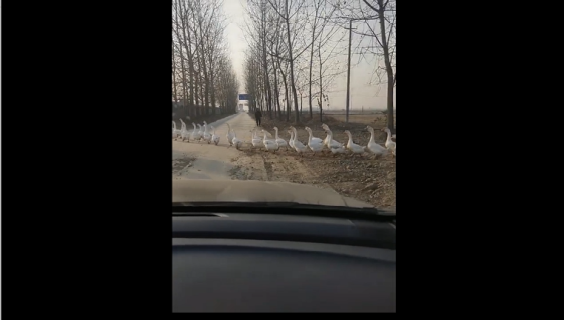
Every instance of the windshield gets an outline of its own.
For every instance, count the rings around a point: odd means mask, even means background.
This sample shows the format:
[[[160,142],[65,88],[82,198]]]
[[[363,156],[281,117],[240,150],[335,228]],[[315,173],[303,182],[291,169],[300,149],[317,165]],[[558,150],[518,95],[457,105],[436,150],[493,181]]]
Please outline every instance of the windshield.
[[[396,73],[396,1],[374,0],[173,0],[172,9],[172,160],[173,196],[182,201],[222,202],[228,201],[313,203],[308,194],[319,194],[314,203],[321,205],[346,206],[350,198],[380,208],[396,208],[396,124],[395,101]],[[186,182],[197,189],[186,198]],[[252,181],[252,184],[230,184],[229,181]],[[319,192],[301,188],[316,188]]]

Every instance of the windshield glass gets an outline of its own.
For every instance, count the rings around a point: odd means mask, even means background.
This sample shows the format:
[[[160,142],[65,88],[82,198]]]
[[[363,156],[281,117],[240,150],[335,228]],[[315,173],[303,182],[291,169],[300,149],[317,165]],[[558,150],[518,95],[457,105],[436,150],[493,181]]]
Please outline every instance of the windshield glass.
[[[172,157],[173,201],[257,201],[278,203],[282,201],[312,203],[310,195],[318,195],[315,204],[345,206],[348,201],[334,201],[335,197],[347,197],[381,208],[396,208],[396,125],[395,102],[396,72],[396,1],[375,0],[172,0],[172,114],[173,146]],[[188,197],[186,183],[199,190]],[[227,182],[251,180],[251,184]],[[303,188],[317,188],[318,192]]]

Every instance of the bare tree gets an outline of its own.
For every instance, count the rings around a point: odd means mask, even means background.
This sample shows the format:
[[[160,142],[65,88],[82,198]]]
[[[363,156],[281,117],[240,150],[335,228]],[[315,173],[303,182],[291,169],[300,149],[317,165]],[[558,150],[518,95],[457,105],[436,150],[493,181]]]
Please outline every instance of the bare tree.
[[[180,43],[178,47],[179,51],[180,61],[181,65],[182,89],[183,104],[184,108],[187,108],[186,104],[187,102],[187,85],[185,67],[185,61],[183,51],[183,47]],[[179,2],[175,1],[173,4],[174,11],[173,12],[173,35],[176,34],[178,40],[179,38],[179,29],[182,28],[180,21],[182,21],[182,18],[178,16],[180,15],[179,8]],[[173,53],[174,51],[174,36],[173,38]],[[175,63],[174,54],[173,56],[173,64]]]
[[[318,73],[319,77],[318,84],[319,88],[318,97],[318,105],[320,109],[320,121],[323,122],[323,102],[328,100],[326,93],[324,94],[325,89],[328,89],[337,75],[342,74],[345,70],[339,71],[339,63],[333,63],[333,68],[327,68],[327,61],[334,61],[334,58],[343,51],[338,52],[339,45],[343,38],[334,39],[339,29],[338,25],[334,24],[329,25],[325,22],[320,29],[316,44],[311,48],[315,48],[317,52],[318,66]],[[331,19],[336,9],[333,7],[327,6],[324,2],[324,6],[321,12],[322,12],[328,21]],[[327,70],[332,70],[332,74],[327,74]],[[311,100],[311,90],[310,88],[310,102]]]
[[[209,80],[209,85],[212,89],[210,93],[210,104],[212,108],[212,114],[215,114],[216,104],[215,90],[213,90],[213,85],[218,72],[222,70],[215,67],[214,66],[215,61],[220,58],[219,54],[227,55],[227,51],[220,52],[220,50],[224,48],[223,44],[226,43],[223,36],[225,28],[225,20],[223,16],[213,15],[211,19],[209,31],[205,34],[206,46],[205,54],[209,65],[210,65]],[[221,5],[220,1],[215,5]]]
[[[177,87],[176,78],[176,63],[174,45],[174,41],[175,40],[171,39],[171,43],[172,65],[172,97],[174,102],[178,102],[178,99],[176,85]],[[174,33],[174,24],[172,24],[172,29]],[[174,16],[174,12],[172,10],[173,14],[173,18]]]
[[[386,83],[387,87],[387,126],[392,130],[394,130],[393,95],[393,91],[396,80],[396,70],[393,66],[393,60],[395,60],[395,41],[391,45],[390,40],[395,36],[396,16],[395,1],[387,0],[376,0],[372,1],[364,0],[362,1],[377,14],[379,25],[379,32],[378,32],[368,24],[371,34],[373,35],[381,49],[382,49],[387,79]],[[388,11],[392,15],[387,15]]]
[[[379,78],[378,84],[386,84],[387,100],[387,126],[395,133],[394,122],[393,104],[394,88],[396,84],[396,64],[395,60],[396,52],[396,0],[358,0],[358,2],[353,1],[333,0],[333,6],[337,8],[339,12],[339,19],[349,21],[353,20],[364,22],[365,30],[352,30],[353,34],[362,36],[359,41],[360,57],[365,58],[369,55],[376,56],[377,58],[374,75]],[[365,37],[371,39],[374,43],[368,46],[361,46]],[[383,66],[380,65],[380,57],[383,62]],[[380,76],[385,73],[385,80]]]
[[[269,33],[269,39],[267,47],[267,51],[269,52],[269,58],[272,62],[273,70],[275,94],[277,98],[276,100],[279,110],[279,97],[280,95],[279,90],[278,75],[282,76],[285,96],[282,102],[286,102],[286,121],[290,121],[291,106],[289,105],[288,86],[287,76],[288,72],[288,65],[287,60],[281,58],[287,51],[287,46],[284,45],[283,36],[283,32],[284,26],[280,17],[271,10],[270,11],[271,15],[269,17],[268,27]]]
[[[269,17],[270,15],[269,8],[265,0],[248,0],[247,11],[249,18],[246,28],[250,39],[249,46],[256,61],[260,62],[260,66],[258,71],[262,74],[256,75],[262,79],[261,86],[262,90],[261,95],[263,99],[259,100],[259,105],[264,99],[267,113],[270,119],[272,119],[272,105],[273,97],[271,89],[270,79],[268,72],[272,65],[269,61],[267,53],[267,45],[269,34],[268,28],[269,26]]]
[[[258,52],[257,52],[256,48],[251,48],[251,50],[247,52],[247,55],[245,60],[244,77],[244,84],[246,91],[249,95],[249,105],[251,111],[256,111],[257,109],[261,109],[262,93],[263,92],[261,84],[262,83],[261,78],[261,65]]]
[[[214,90],[216,92],[222,112],[226,111],[230,113],[236,112],[238,98],[237,95],[239,88],[237,77],[232,67],[232,64],[227,55],[222,55],[218,57],[217,62],[218,68],[216,81],[214,85]]]
[[[336,6],[330,6],[327,0],[313,0],[313,16],[311,24],[312,38],[317,40],[318,46],[311,45],[309,65],[309,94],[308,99],[310,111],[310,119],[313,119],[313,113],[312,100],[314,96],[312,93],[313,81],[313,75],[314,55],[316,48],[320,56],[322,47],[335,35],[337,29],[333,24],[331,31],[324,33],[325,28],[328,26],[336,10]],[[322,60],[320,60],[320,74],[322,73]],[[320,88],[322,85],[322,79],[320,75],[319,81],[320,81]]]
[[[287,53],[287,57],[283,57],[288,60],[290,68],[291,90],[292,88],[293,99],[296,116],[296,122],[299,122],[299,110],[296,87],[295,70],[295,61],[300,55],[304,53],[311,44],[303,46],[302,51],[298,46],[297,40],[300,33],[305,25],[299,22],[302,19],[307,21],[307,17],[301,17],[306,10],[301,11],[305,7],[306,1],[304,0],[282,0],[284,1],[267,0],[271,7],[281,19],[285,26],[286,44],[288,48]],[[270,53],[271,55],[275,55],[274,53]]]
[[[280,96],[285,96],[282,100],[286,105],[286,120],[290,121],[292,105],[295,112],[295,121],[299,123],[304,96],[309,99],[310,119],[313,114],[312,100],[317,97],[322,97],[320,108],[322,110],[327,90],[337,75],[344,71],[339,70],[339,60],[334,58],[339,54],[338,49],[339,37],[337,24],[331,18],[337,10],[334,6],[326,5],[332,0],[247,0],[249,18],[246,27],[248,46],[245,67],[245,86],[248,93],[255,91],[253,105],[267,104],[267,110],[271,110],[269,104],[276,106],[279,114],[281,113]],[[317,86],[318,90],[314,93],[313,86]]]
[[[178,83],[181,83],[182,100],[191,115],[202,115],[202,112],[214,114],[218,103],[223,111],[235,112],[238,87],[237,77],[232,68],[223,37],[225,26],[225,17],[221,9],[222,5],[221,0],[173,0],[172,27],[172,36],[173,96],[178,99]]]

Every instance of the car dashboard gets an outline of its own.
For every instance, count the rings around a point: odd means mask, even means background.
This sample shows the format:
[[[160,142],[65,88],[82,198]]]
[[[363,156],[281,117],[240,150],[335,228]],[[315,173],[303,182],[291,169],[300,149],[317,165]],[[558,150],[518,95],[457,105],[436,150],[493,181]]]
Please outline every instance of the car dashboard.
[[[371,220],[282,214],[263,214],[192,212],[173,217],[173,312],[396,312],[396,278],[395,223]]]

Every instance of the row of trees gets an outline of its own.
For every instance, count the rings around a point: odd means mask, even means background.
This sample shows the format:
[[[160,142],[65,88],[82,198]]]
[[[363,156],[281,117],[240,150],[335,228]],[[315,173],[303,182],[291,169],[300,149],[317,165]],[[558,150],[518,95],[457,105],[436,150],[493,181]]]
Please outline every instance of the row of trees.
[[[172,98],[175,103],[181,101],[189,116],[197,116],[203,114],[215,114],[217,106],[223,112],[236,112],[239,84],[228,53],[227,42],[224,38],[225,24],[226,19],[222,10],[222,0],[172,0]]]
[[[249,19],[246,29],[249,44],[244,69],[244,85],[251,98],[249,104],[251,109],[259,108],[265,111],[269,117],[285,115],[287,122],[293,112],[295,121],[299,123],[304,96],[309,110],[309,117],[313,118],[313,106],[316,102],[321,111],[328,101],[327,91],[336,77],[345,73],[347,69],[346,52],[349,33],[347,29],[353,20],[366,26],[352,29],[353,34],[358,35],[354,52],[365,59],[376,57],[374,73],[378,79],[378,84],[386,84],[387,91],[388,126],[393,129],[393,95],[396,82],[395,51],[396,17],[395,0],[359,0],[355,1],[333,0],[246,0]]]

